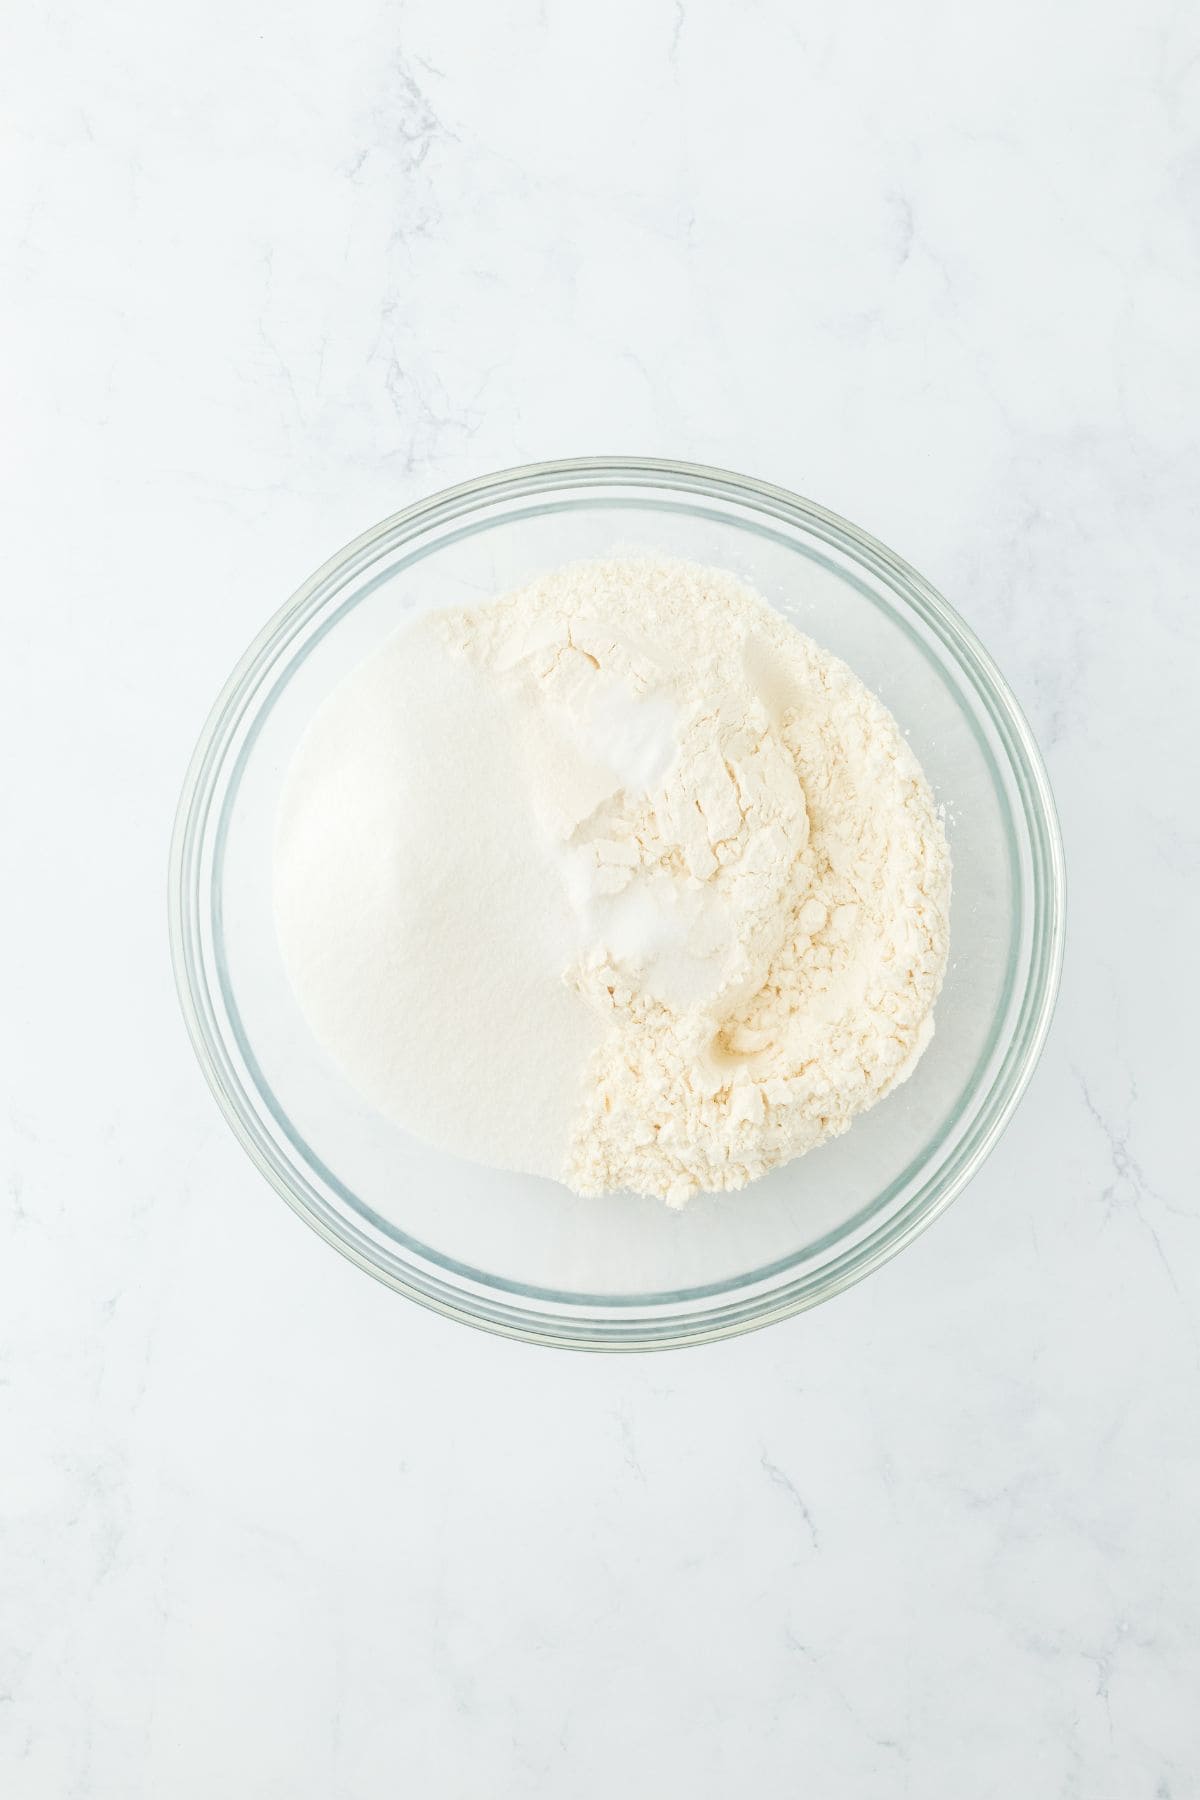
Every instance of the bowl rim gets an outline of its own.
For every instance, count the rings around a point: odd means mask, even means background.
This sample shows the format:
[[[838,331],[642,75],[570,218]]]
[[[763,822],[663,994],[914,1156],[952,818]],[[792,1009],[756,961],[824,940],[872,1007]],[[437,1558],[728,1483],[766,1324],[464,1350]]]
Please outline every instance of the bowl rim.
[[[1037,742],[1010,687],[972,629],[929,582],[887,546],[846,519],[781,487],[709,465],[650,457],[593,456],[519,465],[460,483],[411,504],[358,535],[321,565],[270,618],[235,666],[213,705],[189,763],[175,817],[168,871],[169,930],[176,987],[193,1049],[224,1116],[256,1166],[291,1208],[356,1266],[420,1304],[477,1328],[534,1343],[595,1350],[637,1350],[679,1347],[736,1335],[798,1313],[845,1290],[895,1256],[948,1208],[994,1148],[1031,1080],[1049,1031],[1060,982],[1065,939],[1065,859],[1055,804]],[[210,779],[224,760],[230,731],[265,662],[320,608],[328,582],[368,563],[375,548],[495,503],[553,489],[578,490],[617,481],[729,501],[809,531],[876,574],[929,625],[973,684],[1003,742],[1030,841],[1034,898],[1043,908],[1012,1041],[965,1143],[877,1234],[845,1251],[841,1260],[760,1294],[750,1293],[699,1309],[634,1316],[639,1296],[606,1314],[595,1296],[560,1296],[561,1311],[540,1311],[498,1296],[515,1292],[508,1282],[488,1294],[486,1272],[473,1271],[469,1290],[415,1267],[382,1265],[366,1235],[340,1214],[335,1225],[307,1194],[297,1171],[283,1169],[247,1116],[222,1066],[195,982],[193,942],[199,926],[187,880],[194,852],[208,819]],[[765,1271],[746,1275],[745,1287],[752,1290]]]

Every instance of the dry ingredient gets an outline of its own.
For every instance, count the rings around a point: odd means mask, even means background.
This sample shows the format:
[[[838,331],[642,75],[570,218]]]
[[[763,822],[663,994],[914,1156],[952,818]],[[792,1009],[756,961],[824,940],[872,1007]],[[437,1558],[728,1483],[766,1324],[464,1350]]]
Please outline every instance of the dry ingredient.
[[[343,682],[318,713],[289,771],[276,842],[275,902],[280,941],[295,991],[314,1031],[359,1088],[418,1135],[482,1161],[555,1176],[583,1195],[628,1188],[680,1205],[699,1190],[733,1190],[840,1132],[911,1072],[929,1039],[947,957],[950,860],[943,826],[923,774],[891,715],[844,664],[819,649],[731,574],[671,560],[632,558],[568,566],[488,605],[429,616],[399,634]]]

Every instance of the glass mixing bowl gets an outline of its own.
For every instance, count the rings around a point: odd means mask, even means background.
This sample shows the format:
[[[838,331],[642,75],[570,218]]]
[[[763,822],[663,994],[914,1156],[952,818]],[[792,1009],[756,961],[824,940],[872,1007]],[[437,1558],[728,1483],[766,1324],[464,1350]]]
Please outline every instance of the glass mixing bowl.
[[[368,531],[315,573],[251,646],[214,706],[185,781],[171,852],[171,944],[181,1002],[199,1059],[226,1117],[254,1161],[287,1202],[345,1256],[401,1293],[462,1321],[536,1342],[599,1349],[644,1349],[707,1341],[778,1320],[839,1292],[896,1253],[952,1202],[995,1144],[1030,1077],[1050,1023],[1065,932],[1063,854],[1047,777],[1027,724],[999,672],[963,621],[915,571],[857,528],[791,493],[715,469],[653,460],[596,458],[515,469],[448,490]],[[558,564],[621,551],[653,551],[735,571],[811,638],[844,659],[894,712],[945,809],[954,865],[950,960],[931,1045],[911,1078],[842,1136],[735,1195],[697,1197],[680,1213],[629,1193],[583,1200],[553,1182],[477,1166],[426,1146],[374,1112],[328,1060],[305,1025],[283,969],[272,920],[270,862],[277,801],[293,751],[315,709],[343,675],[400,625],[427,610],[497,595]]]

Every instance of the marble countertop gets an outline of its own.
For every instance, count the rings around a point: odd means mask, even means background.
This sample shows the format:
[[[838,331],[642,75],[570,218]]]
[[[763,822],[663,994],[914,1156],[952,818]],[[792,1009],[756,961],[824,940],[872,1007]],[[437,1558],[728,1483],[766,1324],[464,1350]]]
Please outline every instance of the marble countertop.
[[[644,0],[587,8],[557,0],[11,4],[0,22],[6,172],[0,208],[5,584],[0,690],[4,759],[2,1244],[0,1248],[0,1792],[6,1800],[510,1800],[753,1793],[765,1800],[1182,1800],[1199,1792],[1200,1204],[1196,1188],[1197,582],[1200,577],[1200,23],[1172,0],[1123,5]],[[165,852],[181,776],[210,699],[259,624],[328,553],[381,516],[452,481],[529,459],[619,450],[709,461],[788,485],[861,523],[920,567],[969,618],[1011,679],[1043,745],[1063,818],[1072,900],[1063,995],[1043,1063],[1000,1148],[944,1220],[878,1276],[813,1314],[736,1342],[662,1357],[583,1358],[494,1341],[422,1312],[357,1273],[286,1212],[240,1152],[206,1093],[178,1016],[165,942]]]

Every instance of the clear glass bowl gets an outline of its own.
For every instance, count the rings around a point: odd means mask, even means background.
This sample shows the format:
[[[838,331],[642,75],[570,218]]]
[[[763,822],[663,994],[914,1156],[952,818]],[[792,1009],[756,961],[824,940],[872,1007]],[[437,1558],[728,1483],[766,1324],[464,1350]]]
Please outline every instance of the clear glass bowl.
[[[995,1144],[1029,1079],[1050,1025],[1065,932],[1063,855],[1050,789],[1031,733],[998,670],[962,620],[918,574],[860,530],[791,493],[714,469],[659,461],[597,458],[516,469],[460,486],[404,511],[353,542],[312,577],[253,643],[218,699],[193,758],[179,806],[169,871],[172,950],[183,1011],[203,1069],[231,1126],[269,1181],[303,1218],[360,1267],[412,1298],[465,1322],[536,1342],[599,1349],[643,1349],[707,1341],[781,1319],[842,1290],[897,1252],[952,1202]],[[839,1138],[733,1196],[696,1198],[682,1213],[628,1194],[583,1200],[551,1182],[479,1167],[427,1147],[372,1111],[326,1058],[305,1025],[283,970],[272,921],[270,859],[277,799],[293,750],[313,711],[339,679],[399,625],[428,609],[492,597],[557,564],[625,550],[656,551],[736,571],[814,640],[844,658],[897,716],[945,808],[954,862],[951,956],[932,1043],[911,1079]]]

